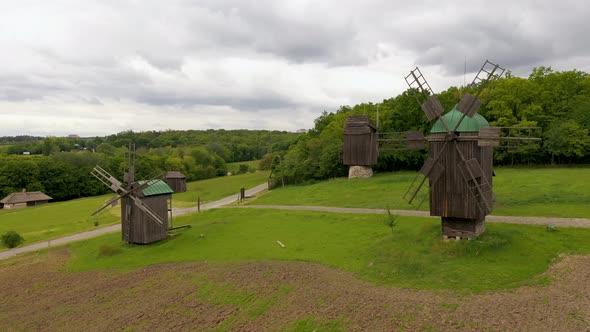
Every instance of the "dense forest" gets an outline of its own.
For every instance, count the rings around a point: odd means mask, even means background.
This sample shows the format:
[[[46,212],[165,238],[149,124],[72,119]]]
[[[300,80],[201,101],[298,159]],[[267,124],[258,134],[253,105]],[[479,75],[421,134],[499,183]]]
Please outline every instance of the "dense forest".
[[[225,130],[190,131],[176,131],[171,130],[162,132],[137,132],[128,131],[101,138],[48,137],[40,139],[12,140],[8,137],[2,142],[6,143],[0,153],[0,197],[24,189],[31,191],[41,190],[56,200],[64,200],[107,193],[109,189],[89,174],[93,167],[99,165],[115,176],[121,177],[126,164],[125,153],[129,142],[134,142],[136,146],[136,166],[138,179],[153,177],[170,170],[181,170],[190,181],[225,175],[228,171],[226,163],[260,159],[269,153],[285,152],[299,134],[279,131]]]
[[[496,165],[571,163],[590,163],[590,75],[581,71],[554,71],[549,67],[540,67],[534,69],[528,78],[513,77],[509,74],[481,93],[482,105],[479,113],[485,117],[492,126],[509,127],[541,127],[539,134],[543,140],[537,144],[531,144],[519,149],[495,149],[494,157]],[[274,160],[274,177],[282,176],[287,184],[347,175],[347,167],[342,165],[343,126],[348,115],[367,114],[375,124],[379,113],[379,132],[399,132],[417,129],[427,135],[432,125],[423,113],[415,97],[415,91],[408,90],[399,95],[376,104],[370,103],[341,107],[335,112],[324,112],[316,119],[314,128],[298,138],[296,143],[280,158]],[[376,171],[389,171],[397,169],[419,169],[427,155],[427,151],[396,151],[380,153]],[[468,89],[451,87],[437,95],[446,110],[450,110]]]

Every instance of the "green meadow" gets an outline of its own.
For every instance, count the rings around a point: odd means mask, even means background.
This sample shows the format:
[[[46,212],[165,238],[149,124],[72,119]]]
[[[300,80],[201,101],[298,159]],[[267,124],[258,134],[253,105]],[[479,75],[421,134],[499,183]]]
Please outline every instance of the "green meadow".
[[[11,230],[18,232],[25,240],[24,245],[46,240],[93,229],[96,222],[99,227],[119,222],[120,218],[119,206],[108,208],[96,218],[90,215],[115,194],[109,194],[101,196],[85,198],[62,202],[51,203],[37,207],[0,210],[0,235]],[[196,197],[200,195],[204,202],[216,200],[238,192],[241,187],[249,188],[265,182],[268,174],[264,172],[258,172],[193,182],[187,184],[188,192],[173,195],[173,202],[179,202],[174,206],[185,206],[196,205]],[[0,250],[6,249],[0,246]]]
[[[52,203],[35,207],[0,210],[0,235],[11,230],[18,232],[25,240],[25,245],[62,236],[76,233],[88,230],[96,227],[95,222],[100,226],[116,223],[120,219],[113,212],[117,209],[112,209],[100,214],[96,217],[92,217],[91,213],[104,204],[112,195],[106,195],[95,197],[78,199],[69,201]]]
[[[227,163],[228,172],[230,172],[233,174],[237,174],[239,170],[240,165],[244,164],[248,166],[249,168],[258,169],[258,167],[260,160],[255,160],[251,161],[245,161],[239,162]]]
[[[119,233],[69,245],[73,256],[65,269],[73,271],[100,269],[127,270],[158,263],[204,261],[215,264],[231,262],[275,260],[313,262],[352,272],[358,277],[375,283],[408,288],[431,289],[451,289],[466,293],[515,288],[519,286],[544,284],[551,281],[541,273],[562,254],[590,254],[590,229],[559,228],[551,231],[545,227],[507,224],[488,224],[486,233],[476,240],[443,242],[440,237],[440,222],[435,219],[412,217],[400,217],[392,228],[386,227],[384,215],[355,215],[321,212],[297,211],[217,209],[198,214],[186,215],[176,219],[177,224],[190,224],[192,228],[179,230],[167,240],[147,246],[126,244],[120,241]],[[286,247],[282,248],[276,241],[281,241]]]
[[[173,195],[173,207],[180,207],[195,206],[199,196],[202,202],[208,202],[223,198],[232,195],[238,195],[240,188],[244,187],[248,189],[267,182],[269,173],[264,171],[257,171],[254,173],[248,173],[237,175],[227,176],[192,182],[187,183],[187,191],[183,193],[178,193]]]
[[[499,168],[495,169],[493,188],[496,198],[492,214],[497,215],[564,217],[590,218],[590,167],[530,168]],[[402,198],[415,176],[417,172],[395,172],[378,174],[368,179],[355,179],[339,178],[313,184],[278,188],[250,202],[250,204],[273,205],[301,205],[370,208],[415,209]],[[427,198],[420,210],[428,210],[428,200]]]

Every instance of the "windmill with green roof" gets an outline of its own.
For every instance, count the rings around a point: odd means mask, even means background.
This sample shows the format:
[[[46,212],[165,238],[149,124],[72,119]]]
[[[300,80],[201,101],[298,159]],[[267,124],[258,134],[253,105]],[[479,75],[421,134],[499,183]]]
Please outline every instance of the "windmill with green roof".
[[[91,215],[95,215],[109,206],[116,206],[121,200],[121,228],[123,241],[130,243],[147,244],[162,240],[167,237],[168,225],[168,214],[170,210],[172,190],[168,184],[160,179],[156,179],[135,181],[135,146],[130,143],[128,151],[128,164],[124,176],[125,185],[98,165],[94,168],[91,174],[114,191],[117,195],[107,201],[104,205]]]
[[[444,109],[417,66],[405,79],[409,86],[417,91],[416,95],[423,111],[430,121],[436,120],[427,139],[420,133],[406,133],[407,149],[421,149],[425,140],[430,144],[429,156],[405,194],[404,198],[418,209],[429,196],[430,216],[441,216],[443,237],[475,238],[485,231],[485,216],[491,212],[494,199],[492,184],[493,147],[498,146],[500,141],[500,128],[490,126],[486,119],[477,113],[482,103],[478,97],[485,87],[502,76],[505,70],[497,65],[486,60],[470,86],[479,88],[475,95],[465,93],[453,109],[443,115]]]

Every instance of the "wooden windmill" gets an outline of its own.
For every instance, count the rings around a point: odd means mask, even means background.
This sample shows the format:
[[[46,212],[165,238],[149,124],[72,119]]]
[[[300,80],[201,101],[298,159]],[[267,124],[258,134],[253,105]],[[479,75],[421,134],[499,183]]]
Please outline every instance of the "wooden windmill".
[[[377,138],[377,129],[371,122],[367,115],[355,115],[347,117],[343,130],[344,134],[343,155],[343,164],[349,166],[349,178],[366,178],[373,176],[372,166],[376,166],[378,157]]]
[[[424,138],[421,132],[406,132],[404,140],[407,149],[422,149],[426,140],[430,143],[429,156],[403,197],[411,204],[419,208],[426,198],[430,198],[430,216],[441,216],[443,236],[467,238],[477,237],[485,231],[485,216],[491,212],[494,199],[492,184],[493,148],[499,145],[500,139],[521,140],[541,140],[533,137],[500,137],[500,127],[491,127],[485,119],[477,113],[481,105],[478,96],[489,83],[500,78],[504,74],[504,69],[486,60],[471,85],[478,89],[476,95],[465,93],[455,107],[444,115],[444,109],[417,66],[405,79],[410,87],[418,91],[417,97],[423,111],[429,120],[437,120],[430,132],[429,137]]]
[[[124,175],[125,186],[118,180],[98,165],[93,170],[91,174],[114,191],[117,195],[107,201],[106,204],[92,214],[93,216],[109,206],[116,206],[121,199],[121,224],[123,241],[130,243],[147,244],[167,238],[169,203],[173,190],[161,179],[142,181],[135,181],[134,177],[135,171],[135,151],[134,146],[130,144],[128,156],[128,165]]]

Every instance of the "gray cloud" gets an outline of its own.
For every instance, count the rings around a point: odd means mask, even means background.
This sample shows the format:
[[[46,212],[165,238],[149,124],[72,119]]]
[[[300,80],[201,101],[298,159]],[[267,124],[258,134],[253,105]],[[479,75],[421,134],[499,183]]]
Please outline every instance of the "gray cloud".
[[[586,43],[586,31],[590,31],[590,7],[579,1],[507,1],[401,2],[380,0],[340,1],[205,0],[196,2],[187,0],[157,1],[87,1],[59,0],[48,2],[37,0],[0,4],[4,25],[0,32],[0,47],[5,51],[0,54],[0,117],[18,109],[23,119],[12,117],[3,122],[5,131],[16,133],[21,131],[58,134],[75,131],[64,124],[80,125],[74,118],[79,113],[90,133],[117,130],[100,122],[101,114],[125,115],[120,128],[147,130],[157,123],[174,128],[185,128],[182,119],[157,120],[171,114],[188,113],[209,120],[193,122],[198,126],[279,126],[271,129],[296,129],[313,126],[313,119],[324,110],[332,110],[341,105],[380,100],[402,92],[405,87],[403,76],[416,65],[427,67],[428,78],[436,81],[439,90],[449,84],[459,84],[466,60],[469,75],[477,71],[485,59],[498,63],[518,75],[528,75],[533,67],[543,65],[565,70],[570,69],[590,70],[590,43]],[[40,109],[50,109],[54,118],[64,117],[63,126],[44,127],[44,122],[30,122]],[[142,108],[149,109],[149,121],[133,120],[145,118]],[[232,122],[219,119],[220,114],[232,117]]]

